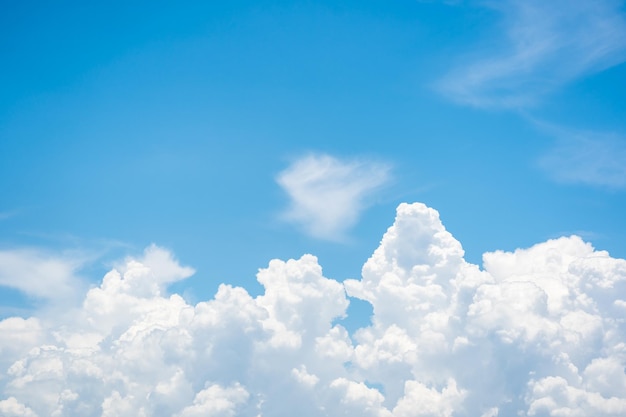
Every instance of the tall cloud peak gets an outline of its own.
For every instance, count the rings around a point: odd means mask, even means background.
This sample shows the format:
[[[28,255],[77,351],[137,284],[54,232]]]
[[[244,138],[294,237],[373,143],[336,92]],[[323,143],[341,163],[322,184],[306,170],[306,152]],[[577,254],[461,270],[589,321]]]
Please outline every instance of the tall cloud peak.
[[[11,416],[236,416],[331,415],[400,417],[419,416],[621,416],[626,414],[626,321],[626,260],[616,259],[574,236],[555,239],[512,252],[497,251],[485,254],[483,269],[464,260],[461,244],[445,229],[436,210],[419,203],[399,205],[395,221],[382,238],[380,246],[363,267],[362,279],[341,282],[325,277],[316,257],[309,255],[287,261],[273,260],[257,276],[265,292],[253,298],[245,289],[222,284],[213,298],[191,306],[176,294],[166,295],[163,285],[188,276],[193,270],[180,266],[170,252],[152,246],[141,259],[131,259],[107,275],[100,286],[87,292],[81,309],[71,316],[55,317],[10,318],[0,322],[0,362],[4,375],[0,382],[0,413]],[[374,312],[371,324],[350,334],[338,321],[348,312],[349,294],[372,303]]]

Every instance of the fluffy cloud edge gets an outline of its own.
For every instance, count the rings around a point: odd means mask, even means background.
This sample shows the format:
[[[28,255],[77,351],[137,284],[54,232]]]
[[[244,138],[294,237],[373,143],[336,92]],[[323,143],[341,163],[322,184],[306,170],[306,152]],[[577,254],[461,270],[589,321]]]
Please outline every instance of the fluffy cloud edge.
[[[286,261],[273,260],[257,275],[266,292],[253,298],[245,289],[222,284],[213,298],[191,306],[176,294],[168,295],[162,285],[194,272],[179,265],[171,253],[153,245],[140,260],[128,259],[87,293],[81,308],[68,317],[9,318],[0,322],[0,365],[7,371],[0,381],[0,410],[9,415],[36,416],[104,415],[129,416],[218,416],[339,415],[399,417],[425,416],[570,415],[619,416],[626,412],[626,325],[622,315],[626,301],[626,260],[613,258],[575,236],[555,239],[513,252],[492,252],[484,255],[484,270],[465,261],[462,246],[442,225],[437,211],[419,203],[399,205],[394,223],[385,233],[378,248],[364,266],[361,279],[339,282],[325,277],[314,255]],[[350,334],[336,321],[345,315],[349,302],[346,293],[371,302],[374,312],[371,325]]]

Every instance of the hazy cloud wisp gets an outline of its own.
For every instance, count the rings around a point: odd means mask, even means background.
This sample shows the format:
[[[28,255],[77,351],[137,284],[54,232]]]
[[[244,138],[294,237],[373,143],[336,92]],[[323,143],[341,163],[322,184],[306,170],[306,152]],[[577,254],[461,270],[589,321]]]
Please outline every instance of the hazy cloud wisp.
[[[543,155],[537,161],[540,168],[547,172],[549,176],[557,182],[588,185],[618,190],[626,188],[626,137],[616,134],[569,129],[543,123],[535,123],[539,128],[555,137],[555,144]]]
[[[36,249],[25,248],[25,249],[0,250],[0,285],[20,290],[29,296],[49,300],[66,300],[75,295],[81,288],[81,281],[77,276],[77,272],[85,261],[74,254],[59,255]]]
[[[483,58],[473,58],[448,74],[436,85],[444,95],[457,102],[477,107],[524,108],[532,105],[543,95],[577,78],[614,66],[626,60],[626,21],[620,1],[608,0],[553,1],[531,0],[505,0],[488,4],[502,14],[503,33],[507,34],[498,50],[491,49]]]
[[[342,240],[347,230],[355,224],[367,203],[366,198],[390,179],[390,167],[384,163],[358,159],[342,160],[325,154],[312,154],[297,160],[278,175],[277,182],[283,188],[290,198],[290,206],[284,213],[285,219],[301,226],[310,235],[319,238],[331,240]]]

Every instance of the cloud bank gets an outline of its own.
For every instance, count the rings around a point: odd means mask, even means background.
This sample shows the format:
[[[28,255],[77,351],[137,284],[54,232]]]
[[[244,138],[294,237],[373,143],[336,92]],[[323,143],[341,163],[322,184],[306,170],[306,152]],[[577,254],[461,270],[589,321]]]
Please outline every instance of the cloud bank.
[[[106,275],[99,286],[88,291],[80,308],[65,317],[8,318],[0,322],[0,413],[4,416],[269,416],[372,416],[387,417],[432,416],[622,416],[626,414],[626,260],[613,258],[575,236],[552,240],[512,252],[485,253],[483,269],[465,261],[462,246],[443,226],[436,211],[421,204],[400,204],[395,221],[363,268],[361,279],[341,282],[324,277],[316,258],[310,254],[289,261],[273,260],[257,274],[265,293],[253,298],[245,289],[222,284],[213,298],[190,306],[177,294],[167,295],[164,286],[193,272],[179,265],[169,252],[153,246],[142,260],[129,260]],[[372,324],[350,334],[339,324],[350,302],[345,293],[373,304]]]
[[[345,238],[346,231],[356,223],[362,211],[366,206],[366,198],[389,180],[389,166],[376,162],[356,159],[348,160],[341,160],[325,154],[312,154],[297,160],[278,175],[277,182],[283,188],[290,198],[290,206],[284,214],[285,219],[300,226],[310,235],[321,239],[338,240]]]
[[[501,45],[480,57],[476,55],[445,76],[438,84],[439,90],[451,99],[460,103],[477,107],[522,108],[533,105],[540,97],[573,80],[608,68],[626,60],[626,19],[624,15],[623,2],[614,0],[580,0],[576,1],[562,0],[545,1],[539,0],[506,0],[485,3],[502,14],[502,33],[506,34]]]

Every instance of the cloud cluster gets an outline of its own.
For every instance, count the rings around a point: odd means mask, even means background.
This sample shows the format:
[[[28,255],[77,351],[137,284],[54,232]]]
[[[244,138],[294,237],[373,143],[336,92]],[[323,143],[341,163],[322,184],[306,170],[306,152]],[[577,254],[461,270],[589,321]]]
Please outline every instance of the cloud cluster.
[[[7,416],[286,416],[373,416],[384,417],[435,416],[621,416],[626,414],[626,261],[597,250],[576,236],[547,241],[527,249],[484,254],[484,269],[465,261],[462,246],[443,226],[436,211],[421,204],[400,204],[396,219],[363,269],[361,279],[339,282],[325,277],[314,255],[288,261],[274,260],[257,274],[265,293],[253,298],[245,289],[222,284],[212,299],[192,305],[165,290],[167,284],[188,276],[193,270],[180,266],[170,253],[153,246],[142,260],[131,260],[108,273],[99,286],[88,291],[80,308],[68,315],[57,317],[10,318],[0,322],[0,414]],[[371,324],[350,334],[340,324],[350,302],[346,294],[373,304]]]
[[[365,198],[389,180],[389,166],[378,162],[363,160],[341,160],[331,156],[322,154],[311,154],[295,161],[285,170],[278,175],[277,182],[286,192],[290,199],[290,207],[284,214],[285,219],[303,227],[306,232],[314,237],[331,240],[342,240],[345,236],[345,232],[356,223],[361,212],[366,206]]]
[[[626,23],[621,2],[612,0],[580,0],[576,1],[562,0],[545,1],[539,0],[506,0],[487,3],[503,15],[501,33],[506,34],[499,51],[491,49],[486,56],[472,59],[447,75],[439,84],[440,91],[459,103],[480,107],[522,108],[534,104],[541,96],[570,81],[608,68],[626,60]]]

